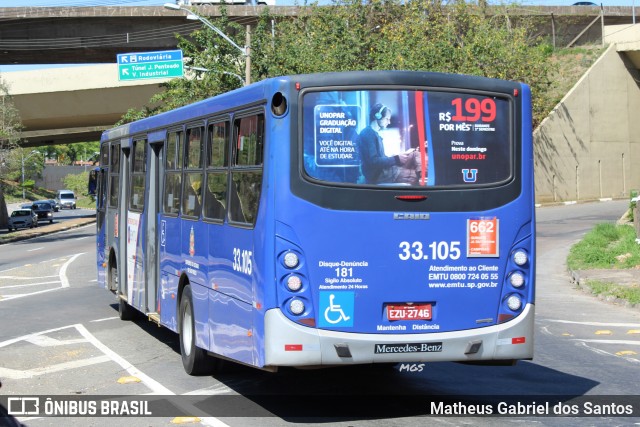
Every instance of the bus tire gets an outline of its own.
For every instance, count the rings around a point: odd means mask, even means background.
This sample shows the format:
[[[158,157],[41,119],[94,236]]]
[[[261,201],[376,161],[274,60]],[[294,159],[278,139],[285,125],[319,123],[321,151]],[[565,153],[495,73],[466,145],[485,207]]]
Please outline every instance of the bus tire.
[[[118,272],[117,265],[114,261],[109,263],[108,278],[108,289],[114,292],[114,293],[118,291]]]
[[[193,305],[192,294],[190,285],[186,285],[183,291],[179,311],[180,350],[184,369],[190,375],[201,375],[211,372],[212,364],[210,358],[204,350],[196,346],[195,339],[195,326]]]
[[[124,321],[130,321],[135,319],[136,315],[136,310],[130,305],[122,298],[118,296],[119,304],[118,302],[119,315],[120,319]]]

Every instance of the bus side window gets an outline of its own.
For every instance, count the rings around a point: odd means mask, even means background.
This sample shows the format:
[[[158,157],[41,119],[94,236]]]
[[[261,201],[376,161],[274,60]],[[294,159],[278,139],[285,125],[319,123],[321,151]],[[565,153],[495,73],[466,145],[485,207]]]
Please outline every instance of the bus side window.
[[[181,158],[183,131],[173,131],[168,133],[166,145],[165,181],[163,199],[163,212],[166,214],[179,215],[180,207],[182,192],[182,166],[179,160]]]
[[[109,170],[109,206],[114,208],[119,206],[119,191],[120,183],[119,185],[120,167],[120,144],[113,144],[110,146],[111,152]]]
[[[182,214],[186,216],[199,217],[201,212],[202,201],[203,163],[203,145],[202,140],[203,128],[201,127],[187,129],[187,136],[185,146],[185,161],[184,186],[182,204]]]
[[[228,120],[223,122],[209,124],[207,132],[207,174],[204,198],[204,217],[208,219],[219,220],[224,220],[226,208],[228,173],[228,139],[227,139],[229,124]]]
[[[146,160],[146,139],[134,140],[132,174],[129,205],[130,209],[142,211],[144,209],[145,193],[145,182]]]
[[[179,214],[179,205],[181,197],[181,173],[171,172],[167,172],[165,181],[164,204],[164,212],[170,214]]]
[[[258,114],[234,120],[234,162],[232,166],[232,177],[231,181],[229,215],[230,221],[255,224],[261,192],[264,142],[264,114]]]

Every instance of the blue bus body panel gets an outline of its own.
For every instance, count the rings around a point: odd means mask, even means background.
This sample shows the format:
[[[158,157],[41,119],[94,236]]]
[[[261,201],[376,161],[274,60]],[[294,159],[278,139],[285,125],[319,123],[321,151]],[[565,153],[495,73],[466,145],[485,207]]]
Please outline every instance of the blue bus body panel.
[[[531,238],[533,227],[530,221],[520,233],[521,219],[531,215],[529,209],[516,201],[510,205],[490,212],[474,213],[433,213],[428,220],[393,220],[393,213],[370,213],[364,221],[360,213],[321,211],[303,201],[290,201],[278,211],[292,213],[289,217],[280,216],[281,223],[294,225],[299,240],[292,243],[303,249],[304,264],[301,269],[308,272],[308,282],[312,288],[318,327],[325,329],[365,333],[410,333],[443,332],[477,328],[496,324],[507,264],[506,258],[466,258],[467,220],[480,217],[497,218],[499,226],[500,254],[508,254],[518,238]],[[396,304],[431,304],[433,311],[430,321],[388,321],[385,306]],[[350,320],[337,322],[326,313],[332,293]],[[460,250],[460,256],[457,260],[437,258],[451,252],[452,247]],[[404,247],[410,247],[409,260],[400,260],[405,253]]]
[[[535,221],[533,209],[533,154],[529,87],[520,84],[520,95],[498,95],[520,103],[522,125],[519,133],[517,167],[509,182],[489,183],[473,194],[488,194],[487,198],[496,197],[509,186],[508,202],[495,202],[491,208],[475,210],[463,199],[467,188],[418,188],[415,193],[454,199],[462,208],[453,210],[418,208],[411,202],[391,208],[380,208],[382,197],[411,193],[399,188],[352,188],[342,184],[342,199],[369,191],[373,206],[325,207],[323,197],[329,198],[329,190],[315,199],[294,189],[306,185],[334,189],[331,183],[305,176],[301,137],[309,131],[301,128],[302,98],[294,86],[297,76],[266,80],[239,90],[107,131],[103,136],[103,142],[130,135],[149,134],[160,141],[167,127],[226,114],[233,120],[236,105],[248,110],[264,109],[266,126],[263,177],[259,208],[254,228],[245,224],[217,223],[157,214],[159,277],[157,307],[147,307],[158,312],[161,325],[178,332],[180,289],[188,281],[192,290],[197,345],[211,352],[257,367],[267,366],[269,342],[268,317],[280,319],[285,347],[287,331],[296,332],[293,336],[316,335],[321,347],[322,337],[351,332],[357,345],[365,346],[362,336],[391,340],[399,334],[401,342],[410,343],[412,335],[454,334],[501,327],[521,315],[531,324],[533,317],[535,265]],[[146,241],[144,216],[128,213],[126,239],[119,244],[128,245],[127,269],[128,303],[145,313],[145,254],[141,243]],[[529,256],[524,286],[514,289],[509,276],[522,268],[514,264],[513,252],[517,249],[525,249]],[[290,102],[290,111],[278,117],[265,107],[277,91]],[[117,249],[119,239],[108,228],[106,241],[98,240],[98,270],[110,245]],[[527,307],[510,311],[506,307],[507,296],[517,292]],[[302,290],[290,292],[285,283],[292,274],[302,278]],[[284,257],[289,251],[298,254],[301,263],[293,268],[284,268]],[[290,304],[297,299],[304,303],[304,313],[293,314]],[[406,307],[420,306],[419,319],[408,318]],[[302,351],[294,341],[290,350],[279,345],[275,352]],[[515,182],[520,179],[522,192],[514,195]],[[430,162],[429,173],[437,166]],[[398,82],[383,82],[391,87]]]

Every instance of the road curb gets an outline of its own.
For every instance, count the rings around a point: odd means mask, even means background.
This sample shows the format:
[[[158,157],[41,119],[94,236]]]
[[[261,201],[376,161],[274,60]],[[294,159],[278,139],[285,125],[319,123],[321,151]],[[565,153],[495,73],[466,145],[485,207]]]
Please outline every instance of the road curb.
[[[640,312],[640,304],[634,304],[626,300],[609,295],[595,294],[589,284],[590,281],[596,280],[603,281],[595,278],[589,278],[584,276],[580,271],[568,270],[571,279],[570,281],[576,289],[600,300],[614,305],[632,309]],[[624,286],[628,286],[625,284],[620,284],[616,282],[615,277],[612,278],[606,281],[615,285]]]

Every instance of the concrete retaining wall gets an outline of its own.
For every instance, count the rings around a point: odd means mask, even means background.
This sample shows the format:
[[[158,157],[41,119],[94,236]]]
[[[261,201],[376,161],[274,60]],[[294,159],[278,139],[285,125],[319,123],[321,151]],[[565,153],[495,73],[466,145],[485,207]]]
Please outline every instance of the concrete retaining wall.
[[[35,186],[55,191],[66,188],[63,182],[63,178],[71,174],[82,174],[85,170],[85,166],[64,166],[46,165],[43,171],[42,177],[35,180]],[[87,166],[87,170],[89,170],[93,167]]]
[[[607,198],[627,197],[630,190],[640,188],[640,83],[640,74],[623,53],[618,52],[614,43],[604,53],[534,132],[534,148],[536,201],[540,203]]]

